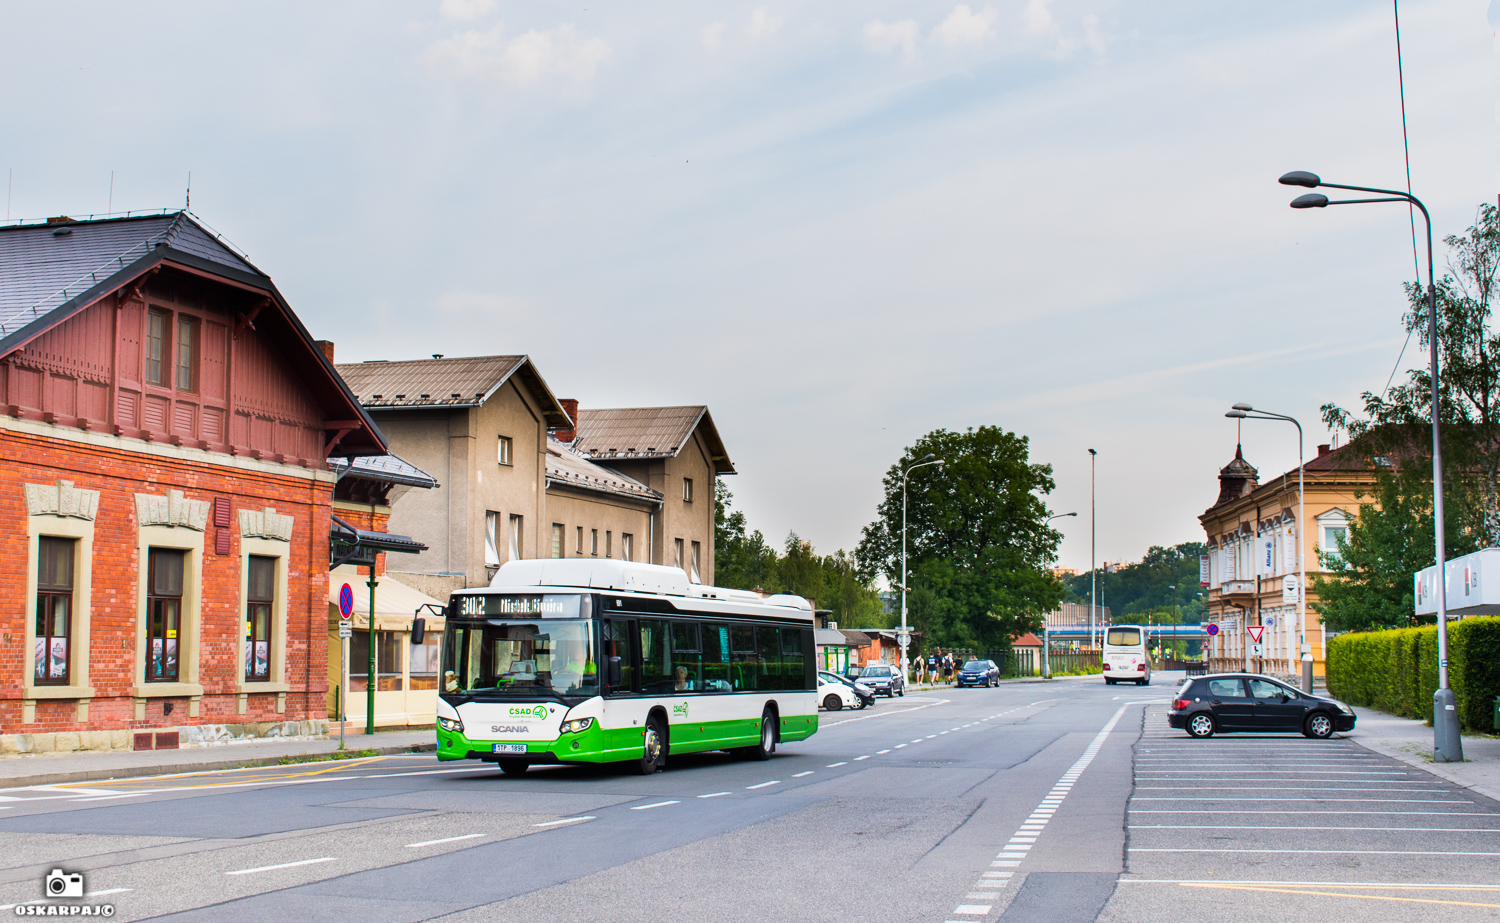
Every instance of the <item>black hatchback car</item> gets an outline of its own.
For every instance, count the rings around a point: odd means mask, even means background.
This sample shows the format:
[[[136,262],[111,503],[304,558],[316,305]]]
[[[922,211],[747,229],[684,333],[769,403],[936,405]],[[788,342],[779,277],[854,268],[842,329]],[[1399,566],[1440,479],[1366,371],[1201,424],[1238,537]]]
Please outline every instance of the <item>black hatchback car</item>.
[[[999,684],[999,670],[996,664],[991,660],[972,660],[965,662],[957,675],[956,685],[960,687],[967,686],[990,686]]]
[[[1350,707],[1331,698],[1311,695],[1265,676],[1237,674],[1214,674],[1185,680],[1175,695],[1168,721],[1171,727],[1186,730],[1191,737],[1206,738],[1217,732],[1300,732],[1311,738],[1329,738],[1333,733],[1350,731],[1355,727],[1356,717]]]

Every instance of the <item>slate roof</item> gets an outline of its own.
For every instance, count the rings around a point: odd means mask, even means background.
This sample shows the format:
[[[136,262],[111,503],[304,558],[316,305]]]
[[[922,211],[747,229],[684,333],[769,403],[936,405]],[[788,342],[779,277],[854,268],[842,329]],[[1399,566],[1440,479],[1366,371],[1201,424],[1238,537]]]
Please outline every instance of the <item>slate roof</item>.
[[[513,376],[517,376],[542,407],[549,426],[567,425],[568,419],[560,404],[526,355],[510,355],[391,361],[382,360],[337,364],[337,369],[364,407],[371,410],[462,408],[479,407]]]
[[[153,216],[51,224],[20,225],[0,228],[0,337],[6,337],[90,289],[162,246],[269,280],[255,267],[181,212]]]
[[[664,497],[661,493],[634,479],[584,458],[573,449],[549,437],[547,446],[546,477],[549,486],[555,483],[604,493],[635,497],[661,503]]]
[[[734,474],[734,469],[705,405],[668,407],[600,409],[579,408],[574,448],[585,457],[595,460],[632,460],[675,457],[680,454],[695,430],[702,424],[714,466],[718,474]]]
[[[0,225],[0,356],[4,356],[151,271],[165,267],[198,273],[265,293],[277,310],[263,313],[258,324],[268,337],[282,344],[293,369],[302,374],[314,398],[341,415],[357,416],[360,426],[341,443],[342,450],[356,455],[387,452],[384,437],[329,363],[301,321],[266,274],[186,210],[141,216],[85,220],[51,219],[46,223]]]
[[[329,458],[328,462],[334,473],[342,473],[345,468],[349,469],[347,476],[388,483],[428,488],[440,487],[435,478],[395,454],[384,455],[355,457],[351,466],[349,458]]]

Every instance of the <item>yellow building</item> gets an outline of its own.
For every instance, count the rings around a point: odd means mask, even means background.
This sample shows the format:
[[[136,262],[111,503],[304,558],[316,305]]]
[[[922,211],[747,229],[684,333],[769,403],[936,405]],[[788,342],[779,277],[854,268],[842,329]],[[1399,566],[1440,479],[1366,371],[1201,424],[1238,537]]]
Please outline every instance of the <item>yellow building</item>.
[[[1299,552],[1304,556],[1308,582],[1323,572],[1317,551],[1336,548],[1336,538],[1344,533],[1373,480],[1364,460],[1348,446],[1335,449],[1319,444],[1317,455],[1303,464],[1304,518],[1298,522],[1298,472],[1296,467],[1262,484],[1237,445],[1234,459],[1219,472],[1220,492],[1214,504],[1200,516],[1208,546],[1206,574],[1207,610],[1205,625],[1217,625],[1219,632],[1206,643],[1211,670],[1245,670],[1290,676],[1300,674],[1299,619],[1295,590]],[[1307,594],[1306,643],[1311,646],[1315,675],[1323,675],[1327,635],[1314,608],[1315,596]],[[1250,629],[1259,626],[1261,636],[1258,653]]]

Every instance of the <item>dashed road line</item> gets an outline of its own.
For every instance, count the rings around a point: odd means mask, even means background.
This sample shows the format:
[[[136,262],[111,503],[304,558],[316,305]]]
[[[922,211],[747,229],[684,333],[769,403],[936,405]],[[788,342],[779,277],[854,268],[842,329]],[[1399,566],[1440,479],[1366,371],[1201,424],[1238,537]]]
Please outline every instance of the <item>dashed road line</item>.
[[[808,775],[814,774],[814,770],[809,770],[793,774],[792,778],[797,778],[804,777]]]
[[[681,803],[676,800],[668,800],[659,802],[631,807],[630,809],[636,811],[651,809]]]
[[[335,857],[322,857],[313,859],[252,868],[224,872],[228,875],[244,875],[328,862],[337,861]]]
[[[472,833],[457,836],[405,844],[405,848],[417,848],[484,837],[484,833]],[[565,820],[555,821],[531,825],[535,827],[549,826],[578,820],[581,818],[570,818]]]
[[[703,799],[719,797],[729,795],[732,793],[728,791],[721,791],[719,792],[709,793],[696,796],[698,798]]]
[[[772,781],[763,782],[755,785],[746,786],[746,790],[754,790],[776,785],[781,784],[779,780],[770,780]]]
[[[566,824],[589,821],[596,819],[595,816],[577,816],[579,817],[566,818],[552,821],[533,824],[532,827],[548,827]],[[428,844],[409,844],[415,846]],[[482,836],[482,834],[474,834],[473,836]],[[442,841],[431,841],[434,842],[444,842]]]

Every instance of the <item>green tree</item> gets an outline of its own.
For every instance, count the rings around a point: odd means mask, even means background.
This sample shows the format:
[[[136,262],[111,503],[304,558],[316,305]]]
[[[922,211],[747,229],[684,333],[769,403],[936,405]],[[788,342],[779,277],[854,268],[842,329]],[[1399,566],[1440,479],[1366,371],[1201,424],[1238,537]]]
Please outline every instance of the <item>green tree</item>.
[[[747,533],[747,521],[743,511],[730,510],[732,495],[721,479],[716,481],[715,510],[715,584],[728,588],[780,591],[776,579],[777,552],[766,541],[759,530]]]
[[[1341,630],[1399,626],[1412,620],[1412,573],[1435,562],[1432,525],[1431,432],[1431,378],[1426,364],[1409,372],[1407,381],[1382,394],[1363,393],[1363,417],[1329,403],[1321,407],[1324,420],[1331,429],[1345,429],[1374,474],[1373,503],[1362,503],[1338,549],[1319,549],[1320,561],[1332,576],[1312,581],[1320,600],[1313,605],[1329,626]],[[1462,235],[1448,235],[1448,270],[1436,284],[1440,416],[1444,467],[1445,553],[1449,557],[1500,543],[1500,401],[1500,341],[1490,324],[1500,263],[1500,215],[1494,205],[1481,205],[1475,224]],[[1409,310],[1402,319],[1406,328],[1426,350],[1430,343],[1427,321],[1428,301],[1425,285],[1407,283]]]
[[[910,584],[909,603],[915,625],[926,634],[923,645],[997,650],[1008,646],[1012,637],[1041,627],[1041,614],[1054,609],[1063,599],[1063,586],[1051,572],[1061,534],[1046,524],[1047,509],[1041,497],[1054,488],[1051,466],[1030,461],[1028,440],[991,425],[960,432],[938,430],[924,436],[886,473],[885,498],[878,510],[879,518],[866,527],[855,557],[866,574],[882,573],[898,589],[901,577],[902,515],[902,474],[914,461],[932,452],[945,466],[926,466],[911,472],[908,481],[907,534]]]
[[[1168,606],[1181,607],[1185,624],[1199,624],[1204,608],[1199,583],[1199,557],[1206,552],[1206,544],[1199,542],[1185,542],[1171,547],[1151,546],[1140,562],[1112,566],[1110,570],[1100,569],[1095,575],[1100,606],[1109,606],[1114,620],[1119,623],[1143,621],[1139,616]],[[1087,572],[1065,578],[1070,601],[1086,603],[1089,599],[1091,574]]]

